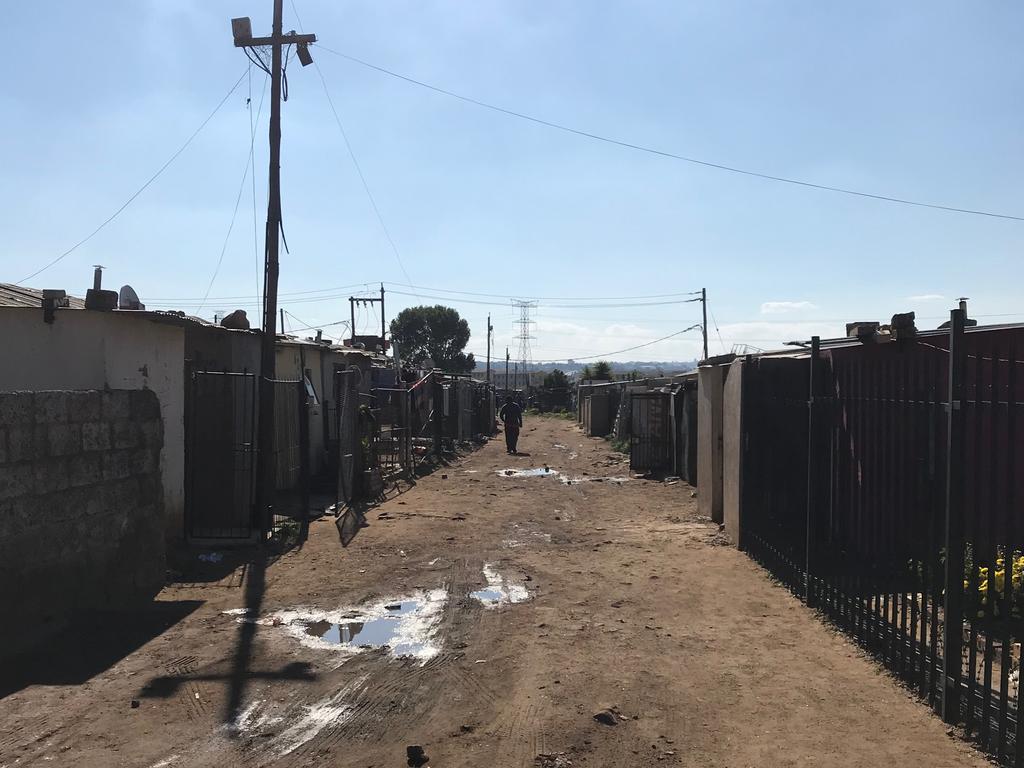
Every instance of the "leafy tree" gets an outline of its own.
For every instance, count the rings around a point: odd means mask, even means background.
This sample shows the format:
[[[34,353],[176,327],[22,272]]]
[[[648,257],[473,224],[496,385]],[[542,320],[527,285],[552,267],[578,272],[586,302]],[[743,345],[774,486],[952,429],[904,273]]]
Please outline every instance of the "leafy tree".
[[[568,388],[568,378],[564,372],[557,368],[544,376],[542,388],[552,390],[563,390]]]
[[[591,378],[595,380],[612,380],[613,378],[611,364],[605,361],[597,361],[592,368],[592,374]]]
[[[429,357],[435,366],[449,372],[458,373],[468,373],[476,366],[472,352],[467,355],[463,351],[470,338],[470,327],[455,309],[441,305],[412,307],[402,310],[390,325],[392,341],[397,345],[404,361],[416,366],[422,365]]]

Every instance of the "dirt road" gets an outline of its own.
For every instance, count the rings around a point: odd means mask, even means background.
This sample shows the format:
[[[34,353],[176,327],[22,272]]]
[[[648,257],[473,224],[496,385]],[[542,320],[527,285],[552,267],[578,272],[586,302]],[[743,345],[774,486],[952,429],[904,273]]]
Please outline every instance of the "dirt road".
[[[332,520],[314,523],[307,543],[266,564],[211,564],[207,582],[168,586],[153,609],[142,615],[79,622],[75,641],[39,649],[43,663],[7,670],[0,703],[0,766],[66,765],[78,768],[200,766],[405,766],[407,745],[421,745],[435,768],[495,766],[886,766],[908,761],[932,767],[988,765],[839,635],[828,629],[746,557],[718,541],[717,527],[698,520],[688,486],[629,478],[623,459],[561,418],[529,419],[519,445],[529,456],[507,457],[500,438],[367,513],[368,528],[345,530],[345,547]],[[542,471],[526,476],[508,476],[506,469]]]

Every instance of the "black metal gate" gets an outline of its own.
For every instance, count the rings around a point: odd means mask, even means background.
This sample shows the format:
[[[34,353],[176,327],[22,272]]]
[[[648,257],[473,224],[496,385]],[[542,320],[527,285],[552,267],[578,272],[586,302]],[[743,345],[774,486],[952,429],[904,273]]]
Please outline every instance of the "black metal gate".
[[[672,465],[672,436],[670,426],[670,394],[661,392],[631,392],[630,455],[630,470],[645,472],[669,469]]]
[[[254,516],[254,488],[256,452],[255,433],[256,379],[255,374],[201,371],[192,371],[187,392],[185,429],[186,433],[186,534],[192,539],[250,539],[257,531]]]
[[[357,454],[359,447],[357,439],[358,397],[357,385],[359,372],[354,369],[335,372],[335,417],[338,446],[337,451],[337,502],[336,511],[351,502],[355,494]]]

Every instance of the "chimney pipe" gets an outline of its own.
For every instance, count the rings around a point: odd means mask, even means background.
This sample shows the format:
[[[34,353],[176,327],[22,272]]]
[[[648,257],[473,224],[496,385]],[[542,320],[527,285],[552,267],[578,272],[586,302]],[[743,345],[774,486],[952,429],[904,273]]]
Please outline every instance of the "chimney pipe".
[[[103,265],[94,265],[93,289],[97,291],[101,289],[102,275]]]
[[[960,312],[963,312],[964,317],[967,318],[967,305],[968,297],[962,297],[958,299]]]

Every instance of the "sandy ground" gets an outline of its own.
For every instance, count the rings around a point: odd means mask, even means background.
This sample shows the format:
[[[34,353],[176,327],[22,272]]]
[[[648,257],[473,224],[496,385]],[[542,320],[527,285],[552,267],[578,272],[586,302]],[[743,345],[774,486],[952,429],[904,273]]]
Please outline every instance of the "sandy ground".
[[[911,762],[932,767],[988,764],[968,746],[948,736],[942,723],[841,636],[826,627],[744,555],[720,543],[716,527],[699,520],[689,486],[644,480],[563,483],[557,476],[509,477],[500,470],[549,467],[571,478],[627,477],[627,467],[604,441],[583,437],[574,424],[554,417],[529,419],[519,446],[531,456],[506,457],[501,437],[368,512],[368,528],[345,530],[345,547],[332,520],[313,523],[307,543],[267,562],[209,566],[202,582],[168,586],[152,609],[134,616],[85,618],[68,638],[40,649],[35,660],[6,666],[0,702],[0,766],[65,765],[86,768],[114,766],[405,766],[407,745],[422,745],[433,766],[884,766]],[[400,619],[409,656],[397,658],[386,649],[354,651],[319,640],[303,628],[328,627],[356,610],[362,622],[388,615],[397,599],[418,598],[422,609]],[[489,584],[500,602],[488,606],[469,595]],[[611,726],[593,718],[608,707]],[[248,604],[255,622],[238,615]]]

